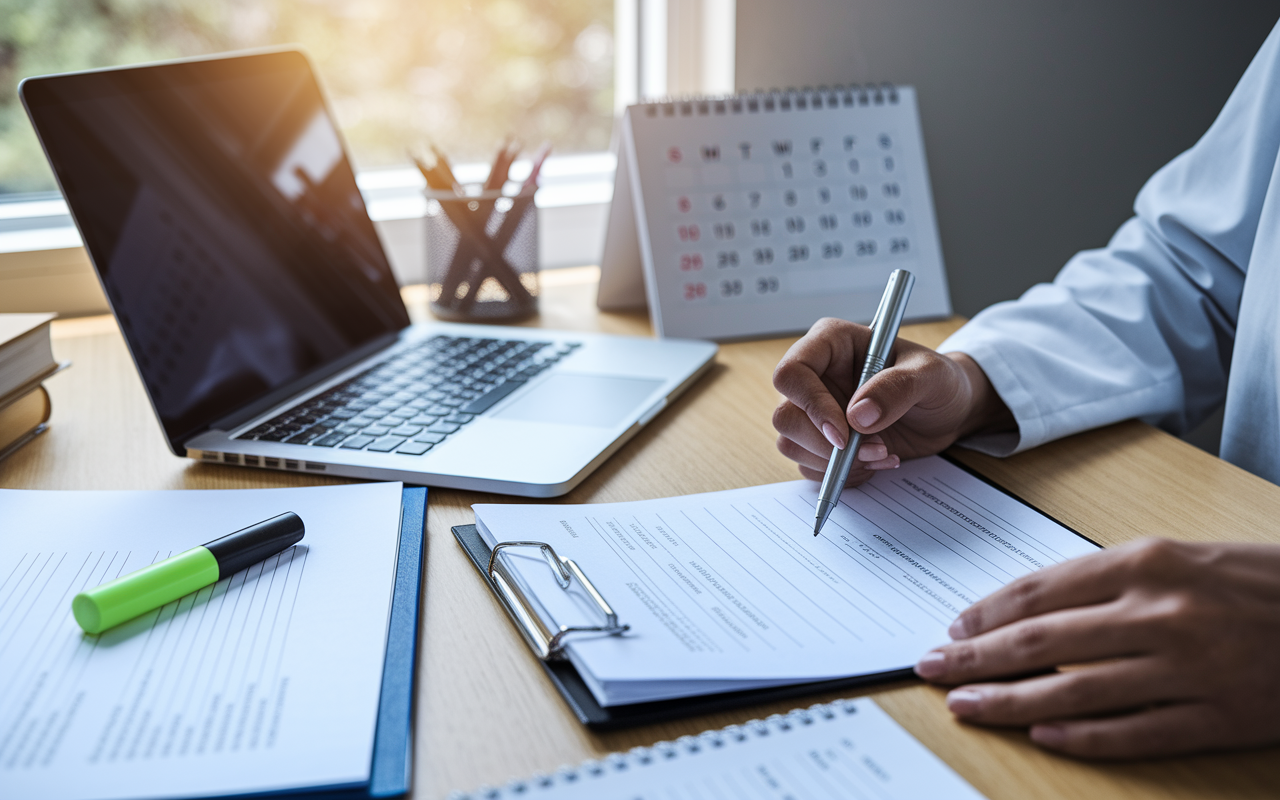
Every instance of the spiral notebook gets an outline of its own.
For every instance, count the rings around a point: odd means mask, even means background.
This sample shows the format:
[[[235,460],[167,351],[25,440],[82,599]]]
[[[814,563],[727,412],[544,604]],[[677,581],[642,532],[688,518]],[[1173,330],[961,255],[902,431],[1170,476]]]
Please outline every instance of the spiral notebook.
[[[712,98],[691,98],[630,106],[621,122],[617,173],[602,262],[599,305],[608,310],[643,307],[647,301],[655,330],[661,336],[732,339],[805,331],[818,317],[831,316],[865,323],[871,319],[887,277],[894,268],[908,269],[918,277],[908,317],[918,319],[948,316],[951,311],[914,89],[908,85],[795,90]]]
[[[504,788],[483,788],[472,794],[453,793],[449,800],[668,800],[702,800],[706,798],[804,798],[808,800],[981,800],[982,796],[868,698],[818,705],[746,723],[612,755],[571,768],[510,783]]]

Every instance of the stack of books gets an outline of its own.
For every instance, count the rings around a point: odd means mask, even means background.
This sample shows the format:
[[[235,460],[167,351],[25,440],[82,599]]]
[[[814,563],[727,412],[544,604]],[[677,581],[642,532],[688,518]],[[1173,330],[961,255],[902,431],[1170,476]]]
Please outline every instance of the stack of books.
[[[54,314],[0,314],[0,461],[47,429],[51,410],[50,398],[42,382],[65,366],[53,357],[50,329]]]

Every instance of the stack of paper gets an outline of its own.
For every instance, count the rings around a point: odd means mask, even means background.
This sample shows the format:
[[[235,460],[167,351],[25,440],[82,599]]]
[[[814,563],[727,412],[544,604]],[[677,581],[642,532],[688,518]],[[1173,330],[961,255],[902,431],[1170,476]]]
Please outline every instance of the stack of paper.
[[[235,491],[81,492],[0,491],[0,777],[1,797],[53,800],[203,796],[368,784],[401,519],[401,484],[366,484],[312,488]],[[285,511],[297,512],[307,528],[302,543],[185,598],[97,636],[83,634],[70,615],[75,593]]]
[[[660,500],[598,505],[476,505],[476,525],[488,545],[516,539],[546,541],[562,556],[575,560],[631,630],[625,635],[572,639],[567,654],[601,705],[608,706],[908,669],[927,650],[947,641],[947,625],[968,605],[1029,571],[1097,550],[1094,544],[948,461],[934,457],[909,462],[856,489],[846,490],[820,537],[812,536],[817,484],[803,481]],[[576,583],[564,592],[535,548],[503,555],[525,592],[538,600],[541,613],[555,625],[599,624],[598,612]]]

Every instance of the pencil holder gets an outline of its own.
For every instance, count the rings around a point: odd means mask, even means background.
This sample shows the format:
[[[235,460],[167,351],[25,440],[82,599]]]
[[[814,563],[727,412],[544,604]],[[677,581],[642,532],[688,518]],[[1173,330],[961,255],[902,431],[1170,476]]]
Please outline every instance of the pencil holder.
[[[536,209],[532,192],[509,197],[495,191],[466,196],[428,191],[425,220],[427,272],[431,312],[438,318],[456,321],[512,322],[530,317],[537,312],[538,282],[538,250]]]

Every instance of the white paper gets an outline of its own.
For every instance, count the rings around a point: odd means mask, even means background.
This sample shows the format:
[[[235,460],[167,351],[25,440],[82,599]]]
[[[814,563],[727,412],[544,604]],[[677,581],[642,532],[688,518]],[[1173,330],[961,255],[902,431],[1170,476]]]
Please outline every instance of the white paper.
[[[310,488],[225,491],[80,492],[0,491],[0,798],[58,800],[210,796],[294,788],[365,784],[369,779],[401,514],[401,485],[388,483]],[[83,634],[71,615],[71,599],[77,592],[285,511],[297,512],[307,529],[300,544],[185,598],[97,636]]]
[[[908,668],[927,650],[947,641],[946,628],[962,609],[1017,577],[1041,567],[1095,551],[1097,546],[943,458],[932,457],[908,462],[858,488],[846,490],[819,538],[811,534],[818,484],[803,481],[649,501],[595,505],[476,505],[477,524],[486,541],[533,540],[549,542],[561,556],[574,559],[632,630],[623,636],[573,639],[567,653],[603,706]],[[561,591],[536,550],[525,549],[507,560],[550,618],[562,626],[598,623],[599,617],[581,590]]]
[[[532,800],[770,800],[781,798],[816,800],[979,800],[983,797],[867,698],[830,704],[704,734],[612,756],[549,776],[511,783],[505,790],[476,792],[474,799],[528,798]]]

